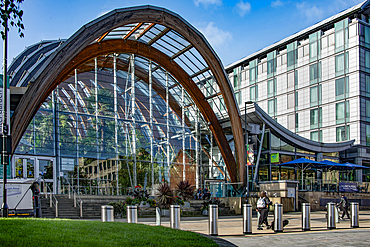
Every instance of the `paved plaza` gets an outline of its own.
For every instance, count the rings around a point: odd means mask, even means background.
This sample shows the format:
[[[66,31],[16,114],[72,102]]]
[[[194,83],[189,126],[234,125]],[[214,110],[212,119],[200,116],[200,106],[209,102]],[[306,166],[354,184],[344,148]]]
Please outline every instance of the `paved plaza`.
[[[370,211],[360,211],[360,228],[351,229],[350,224],[350,220],[344,220],[337,224],[337,229],[333,230],[327,230],[326,227],[325,211],[319,211],[315,212],[311,212],[311,231],[302,232],[301,227],[301,212],[285,213],[282,218],[289,220],[289,225],[285,227],[283,233],[275,233],[271,230],[257,230],[257,217],[253,217],[253,234],[249,235],[243,235],[242,220],[242,215],[235,216],[219,217],[218,231],[219,235],[215,240],[221,246],[310,246],[370,246]],[[200,233],[208,236],[208,217],[181,217],[181,229]],[[155,218],[139,218],[139,223],[151,225],[155,225]],[[168,227],[171,225],[167,216],[162,219],[162,225]],[[270,212],[269,217],[269,222],[273,221],[273,216]],[[116,221],[126,221],[126,219],[116,219]]]

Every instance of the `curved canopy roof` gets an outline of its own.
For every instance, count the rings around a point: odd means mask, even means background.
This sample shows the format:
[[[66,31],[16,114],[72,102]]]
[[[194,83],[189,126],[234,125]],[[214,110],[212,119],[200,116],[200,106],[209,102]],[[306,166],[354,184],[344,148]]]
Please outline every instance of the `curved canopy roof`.
[[[248,106],[247,111],[247,122],[251,123],[260,124],[265,123],[272,133],[283,140],[283,141],[301,149],[318,153],[329,153],[342,151],[350,148],[356,140],[334,143],[326,143],[318,142],[307,139],[292,132],[281,125],[272,118],[265,112],[255,103]]]
[[[187,92],[194,102],[212,131],[228,170],[232,182],[242,181],[244,184],[244,176],[238,176],[244,174],[245,162],[244,144],[239,111],[231,84],[219,59],[203,35],[178,15],[165,9],[151,6],[139,6],[141,7],[126,8],[114,10],[85,25],[55,50],[43,63],[37,61],[33,66],[39,67],[29,80],[14,73],[12,84],[19,86],[31,85],[22,99],[12,119],[13,152],[16,147],[29,123],[38,109],[56,87],[72,73],[74,69],[95,57],[115,53],[121,53],[134,54],[149,59],[169,72],[176,82],[173,87],[181,85]],[[222,112],[217,107],[211,108],[208,102],[221,96],[225,103],[226,111],[230,119],[234,138],[237,158],[235,159],[217,117],[222,116]],[[209,79],[215,83],[221,92],[205,96],[204,85]],[[18,62],[19,58],[10,67],[14,72]],[[16,76],[23,79],[15,80]]]

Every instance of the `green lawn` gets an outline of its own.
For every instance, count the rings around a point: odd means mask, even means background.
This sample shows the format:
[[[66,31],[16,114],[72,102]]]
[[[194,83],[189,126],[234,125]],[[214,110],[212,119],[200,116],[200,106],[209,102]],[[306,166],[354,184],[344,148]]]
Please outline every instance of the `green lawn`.
[[[85,221],[61,219],[46,219],[24,218],[0,218],[0,246],[10,246],[15,247],[19,246],[26,247],[35,246],[39,247],[44,246],[120,246],[212,246],[218,246],[214,241],[195,233],[167,228],[165,227],[150,226],[141,224],[131,224],[116,222]]]

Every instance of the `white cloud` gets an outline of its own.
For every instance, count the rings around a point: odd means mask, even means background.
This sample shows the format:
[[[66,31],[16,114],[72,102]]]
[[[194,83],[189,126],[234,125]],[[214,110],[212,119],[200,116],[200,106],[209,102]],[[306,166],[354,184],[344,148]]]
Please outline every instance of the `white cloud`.
[[[238,2],[235,6],[236,11],[238,12],[241,17],[242,17],[246,14],[250,12],[251,8],[251,4],[248,2],[243,2],[243,0],[240,0],[240,2]]]
[[[321,9],[315,6],[310,6],[308,3],[304,2],[302,3],[297,3],[296,6],[299,11],[306,17],[308,21],[316,20],[320,20],[322,19],[324,15],[324,11]]]
[[[217,27],[214,22],[210,22],[206,25],[204,25],[199,28],[198,28],[203,34],[207,39],[213,47],[218,47],[223,45],[227,45],[227,44],[231,39],[232,41],[232,36],[228,31],[224,31]]]
[[[222,4],[222,0],[194,0],[195,5],[198,6],[199,6],[200,2],[201,3],[206,6],[210,5],[211,4],[220,5]]]
[[[271,6],[275,8],[283,5],[284,3],[282,1],[278,0],[274,1],[271,2]]]

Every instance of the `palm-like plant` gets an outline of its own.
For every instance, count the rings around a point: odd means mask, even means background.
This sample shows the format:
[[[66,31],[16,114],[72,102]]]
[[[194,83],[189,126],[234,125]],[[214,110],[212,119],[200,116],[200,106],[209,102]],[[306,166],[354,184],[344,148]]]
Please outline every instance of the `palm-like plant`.
[[[176,192],[182,197],[184,201],[188,201],[188,200],[193,198],[195,187],[191,185],[188,180],[184,180],[186,181],[180,181],[177,185]]]
[[[159,186],[157,196],[157,201],[162,208],[169,208],[169,207],[172,203],[173,199],[173,195],[172,191],[170,187],[167,183],[163,183]]]

